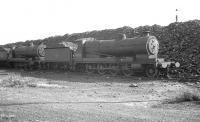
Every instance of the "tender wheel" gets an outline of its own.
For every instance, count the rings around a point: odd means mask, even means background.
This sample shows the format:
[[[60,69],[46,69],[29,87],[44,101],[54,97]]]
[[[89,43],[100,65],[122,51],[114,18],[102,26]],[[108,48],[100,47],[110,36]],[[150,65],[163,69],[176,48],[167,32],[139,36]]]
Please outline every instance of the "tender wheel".
[[[100,64],[98,67],[98,68],[97,72],[101,75],[102,75],[106,74],[105,65],[104,64]]]
[[[86,65],[86,73],[91,74],[92,72],[93,74],[95,70],[93,68],[92,70],[92,65]]]
[[[147,76],[147,77],[154,78],[157,76],[158,72],[157,68],[154,66],[150,65],[146,67],[145,72]]]
[[[85,70],[85,65],[77,64],[76,67],[76,71],[80,72],[84,72],[86,69]],[[65,68],[66,70],[69,69],[69,66],[65,64]]]

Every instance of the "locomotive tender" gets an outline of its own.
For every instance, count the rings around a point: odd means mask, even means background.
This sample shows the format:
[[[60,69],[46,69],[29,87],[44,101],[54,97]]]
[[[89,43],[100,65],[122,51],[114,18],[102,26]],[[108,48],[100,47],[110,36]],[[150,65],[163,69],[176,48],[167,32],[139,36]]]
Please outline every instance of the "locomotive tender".
[[[113,40],[97,40],[93,38],[85,38],[79,39],[74,42],[68,42],[60,44],[55,45],[51,47],[46,47],[42,44],[38,46],[34,45],[23,47],[25,46],[14,48],[8,52],[8,56],[6,62],[13,67],[20,68],[27,68],[50,69],[58,69],[78,71],[90,73],[96,72],[102,75],[105,74],[109,74],[113,75],[122,74],[126,76],[130,76],[138,72],[143,72],[149,77],[154,77],[162,73],[167,73],[170,68],[178,67],[181,65],[177,62],[170,61],[166,62],[164,59],[158,58],[159,47],[159,43],[155,36],[150,36],[148,33],[146,36],[140,37],[128,38],[124,35],[120,38]],[[0,59],[0,61],[6,59]]]

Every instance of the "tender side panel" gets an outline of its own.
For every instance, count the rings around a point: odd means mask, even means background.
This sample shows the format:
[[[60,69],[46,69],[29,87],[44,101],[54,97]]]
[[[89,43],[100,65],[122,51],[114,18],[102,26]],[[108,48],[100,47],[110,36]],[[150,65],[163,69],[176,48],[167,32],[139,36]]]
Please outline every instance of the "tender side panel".
[[[64,48],[45,48],[45,61],[48,62],[71,62],[72,55],[70,49],[66,47],[62,47]]]

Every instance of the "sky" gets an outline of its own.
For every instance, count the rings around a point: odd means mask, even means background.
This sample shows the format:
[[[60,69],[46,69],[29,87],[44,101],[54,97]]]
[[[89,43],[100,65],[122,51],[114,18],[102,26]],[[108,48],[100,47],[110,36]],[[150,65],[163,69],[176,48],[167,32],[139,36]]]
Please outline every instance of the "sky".
[[[0,45],[21,41],[41,39],[52,36],[83,32],[88,31],[96,30],[111,29],[118,28],[124,26],[136,27],[146,25],[151,25],[156,24],[165,26],[175,21],[176,11],[174,10],[178,9],[178,13],[179,21],[183,21],[182,22],[195,19],[200,19],[200,4],[199,0],[0,0]]]

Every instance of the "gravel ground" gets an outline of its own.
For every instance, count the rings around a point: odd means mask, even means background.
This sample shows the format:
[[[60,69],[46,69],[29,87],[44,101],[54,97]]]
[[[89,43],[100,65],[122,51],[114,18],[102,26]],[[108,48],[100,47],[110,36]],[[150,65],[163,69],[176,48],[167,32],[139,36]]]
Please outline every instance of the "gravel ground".
[[[176,121],[186,122],[190,121],[195,122],[200,122],[200,102],[196,101],[171,103],[166,102],[174,99],[181,95],[183,92],[190,91],[199,95],[196,91],[200,91],[197,87],[189,86],[185,84],[174,81],[162,80],[149,80],[145,78],[134,77],[126,78],[118,76],[116,77],[94,75],[96,74],[89,75],[81,73],[45,72],[31,72],[8,70],[1,70],[0,81],[0,122],[68,122],[129,122],[138,121],[136,122],[163,121],[169,122]],[[5,83],[15,83],[11,85]]]

